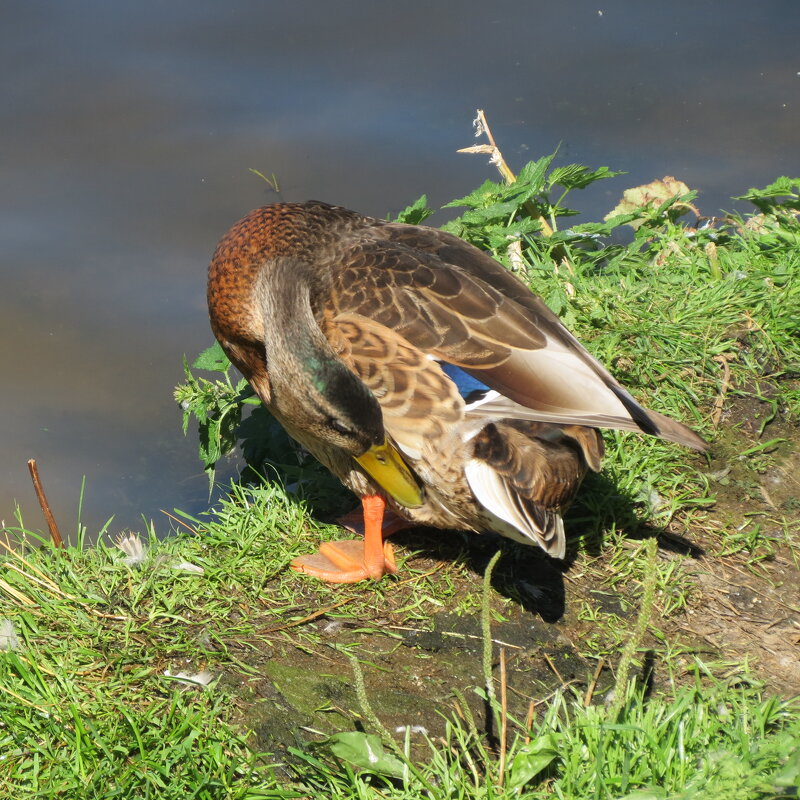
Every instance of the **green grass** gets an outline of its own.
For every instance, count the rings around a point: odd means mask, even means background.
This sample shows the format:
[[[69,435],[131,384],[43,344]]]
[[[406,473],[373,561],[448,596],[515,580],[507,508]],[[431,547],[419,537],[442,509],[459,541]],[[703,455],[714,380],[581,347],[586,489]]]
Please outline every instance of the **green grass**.
[[[4,615],[15,627],[20,646],[0,654],[0,792],[7,797],[111,798],[116,797],[245,797],[253,760],[242,733],[225,724],[224,695],[191,689],[164,674],[168,666],[185,668],[186,659],[203,662],[206,648],[185,626],[192,605],[201,601],[180,601],[195,594],[188,585],[197,579],[169,569],[132,572],[103,545],[88,551],[71,548],[62,553],[46,547],[23,556],[10,554],[3,567]]]
[[[141,798],[533,798],[635,800],[797,797],[800,790],[800,711],[778,662],[758,658],[785,645],[772,626],[800,616],[791,592],[800,566],[800,487],[795,492],[800,394],[800,264],[797,183],[783,181],[747,195],[760,213],[699,229],[679,222],[681,207],[670,200],[602,223],[565,227],[570,218],[546,158],[526,167],[512,188],[488,182],[463,201],[468,212],[448,225],[514,267],[641,402],[693,424],[713,442],[709,458],[630,434],[607,433],[604,472],[589,478],[566,522],[571,544],[564,574],[529,549],[508,546],[485,592],[480,577],[499,542],[454,534],[400,538],[401,575],[372,585],[331,587],[286,571],[290,559],[341,533],[331,520],[352,502],[325,471],[292,446],[261,408],[241,418],[251,394],[213,350],[194,365],[216,373],[211,380],[191,374],[177,391],[186,419],[200,421],[200,455],[210,472],[217,458],[241,441],[250,470],[213,512],[198,520],[176,511],[180,531],[160,543],[149,528],[141,535],[148,552],[134,565],[104,536],[96,547],[55,550],[19,521],[6,534],[17,545],[0,555],[0,798]],[[693,626],[724,612],[733,632],[751,624],[727,649]],[[419,686],[427,735],[394,732],[396,720],[410,719],[408,686]],[[731,603],[727,568],[761,603],[743,612]],[[555,176],[576,188],[610,173],[562,168]],[[542,600],[564,595],[559,625],[541,621]],[[208,685],[187,684],[174,674],[211,675]],[[409,222],[425,217],[424,202],[404,212]],[[463,649],[446,650],[447,636],[458,637]],[[509,675],[500,674],[500,646]],[[542,217],[554,232],[540,235]]]
[[[111,548],[55,550],[48,546],[8,557],[3,571],[4,615],[13,622],[19,639],[17,648],[0,654],[0,791],[13,798],[54,797],[87,798],[140,797],[254,798],[267,797],[514,798],[758,798],[789,796],[800,780],[800,710],[796,704],[771,697],[741,676],[725,681],[696,659],[688,682],[667,695],[651,696],[639,681],[617,681],[617,702],[584,705],[585,692],[563,687],[541,704],[529,725],[508,713],[504,767],[500,767],[498,724],[490,741],[480,732],[468,707],[457,701],[440,737],[430,739],[409,758],[401,740],[392,748],[373,735],[334,736],[328,744],[289,747],[284,760],[258,755],[248,745],[237,681],[254,673],[246,654],[249,648],[266,648],[283,633],[259,634],[279,598],[262,599],[264,573],[259,548],[275,546],[275,536],[262,530],[266,545],[254,535],[241,539],[183,535],[161,544],[151,541],[150,561],[133,569]],[[204,667],[216,677],[207,688],[191,686],[164,675],[166,669],[197,672]],[[252,512],[266,515],[276,499],[254,493]],[[182,560],[205,566],[205,574],[186,573],[169,566]],[[628,638],[638,647],[648,615],[628,628]],[[350,713],[372,728],[363,705]],[[279,619],[291,625],[292,609],[284,607]],[[495,692],[496,720],[500,718],[499,685]]]
[[[328,797],[453,798],[626,798],[640,800],[691,798],[707,800],[792,796],[800,766],[800,727],[789,708],[776,700],[763,700],[753,693],[716,684],[713,688],[686,688],[669,701],[659,700],[644,701],[640,690],[628,693],[622,716],[612,721],[603,707],[585,708],[580,700],[561,694],[549,703],[547,711],[526,736],[516,736],[506,756],[506,769],[499,774],[497,757],[480,747],[463,722],[450,722],[441,743],[430,742],[429,760],[418,776],[402,774],[392,763],[380,764],[387,773],[396,771],[401,780],[391,781],[376,775],[376,768],[356,773],[318,758],[305,756],[299,771],[311,793]],[[354,755],[359,764],[367,761]]]

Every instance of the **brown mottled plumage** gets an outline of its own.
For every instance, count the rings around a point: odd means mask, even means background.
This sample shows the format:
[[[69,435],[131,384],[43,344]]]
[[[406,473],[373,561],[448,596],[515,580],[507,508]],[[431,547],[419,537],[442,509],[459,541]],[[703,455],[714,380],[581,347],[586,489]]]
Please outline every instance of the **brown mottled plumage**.
[[[208,298],[212,329],[228,355],[285,428],[360,497],[380,496],[404,520],[438,527],[496,531],[519,541],[538,544],[555,557],[565,554],[561,511],[570,503],[587,469],[599,470],[604,447],[597,426],[646,432],[702,451],[706,443],[685,425],[641,407],[564,327],[537,296],[488,255],[452,235],[431,228],[387,222],[319,202],[277,204],[254,210],[231,228],[219,244],[209,271]],[[401,495],[357,461],[387,438],[410,470]],[[494,391],[482,393],[478,402],[465,400],[442,364],[460,368]],[[294,565],[333,581],[328,567],[317,567],[316,556]],[[380,575],[372,568],[341,580]]]

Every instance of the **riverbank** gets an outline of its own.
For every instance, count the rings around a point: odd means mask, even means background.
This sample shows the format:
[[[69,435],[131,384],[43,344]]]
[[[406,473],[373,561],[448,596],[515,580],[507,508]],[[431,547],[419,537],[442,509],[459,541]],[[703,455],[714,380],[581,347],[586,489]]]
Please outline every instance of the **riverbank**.
[[[588,479],[567,519],[568,553],[564,563],[492,537],[420,530],[396,535],[401,573],[378,583],[330,587],[286,570],[291,558],[340,533],[333,521],[353,500],[270,428],[243,431],[250,459],[275,480],[232,486],[230,498],[201,520],[175,512],[176,535],[161,542],[145,527],[120,543],[101,540],[97,547],[56,549],[20,524],[7,526],[9,541],[26,540],[25,548],[6,549],[0,573],[0,786],[12,797],[292,798],[297,797],[486,798],[764,798],[797,795],[800,772],[800,565],[800,238],[798,182],[778,184],[751,195],[756,213],[747,219],[681,222],[695,198],[656,199],[645,212],[619,209],[639,225],[632,239],[619,220],[569,228],[551,205],[549,237],[534,218],[511,212],[552,193],[561,180],[580,186],[580,172],[547,177],[527,168],[516,189],[486,184],[465,200],[469,212],[450,227],[507,260],[644,404],[693,424],[712,443],[709,457],[629,434],[607,433],[604,472]],[[215,432],[213,462],[229,445],[215,409],[235,414],[242,387],[192,376],[180,392],[188,414],[205,408]],[[503,554],[486,586],[483,577],[498,548]]]

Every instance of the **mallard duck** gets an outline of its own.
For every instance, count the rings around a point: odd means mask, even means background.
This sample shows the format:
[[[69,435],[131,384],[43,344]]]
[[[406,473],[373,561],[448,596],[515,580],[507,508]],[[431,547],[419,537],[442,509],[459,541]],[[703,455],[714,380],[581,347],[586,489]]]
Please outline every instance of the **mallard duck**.
[[[231,360],[286,431],[362,499],[364,539],[324,543],[317,553],[294,559],[293,568],[330,582],[352,582],[396,572],[394,557],[384,535],[406,525],[495,532],[522,543],[538,545],[556,559],[566,554],[562,516],[588,469],[599,471],[604,448],[598,427],[643,432],[702,451],[706,443],[686,425],[642,407],[576,339],[538,297],[492,257],[453,235],[428,227],[389,222],[321,202],[275,203],[252,211],[229,230],[216,249],[209,271],[208,300],[212,330]]]

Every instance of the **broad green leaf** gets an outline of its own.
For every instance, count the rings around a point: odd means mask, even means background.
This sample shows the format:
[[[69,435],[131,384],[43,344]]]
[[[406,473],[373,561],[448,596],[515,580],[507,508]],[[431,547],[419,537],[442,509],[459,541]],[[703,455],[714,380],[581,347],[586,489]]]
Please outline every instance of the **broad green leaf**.
[[[732,198],[746,200],[752,203],[760,210],[765,213],[774,212],[782,207],[796,210],[800,209],[800,178],[790,178],[783,176],[762,189],[750,188],[746,194]]]
[[[754,188],[749,189],[746,194],[733,198],[736,199],[745,199],[750,200],[754,198],[775,197],[791,195],[800,193],[800,178],[789,178],[785,176],[781,176],[772,183],[762,189]]]
[[[567,308],[566,297],[561,287],[554,287],[544,299],[546,304],[555,315],[561,316]]]
[[[540,737],[522,746],[512,760],[508,784],[509,788],[517,789],[523,786],[535,777],[559,756],[558,745],[559,737],[551,733]]]
[[[386,752],[379,737],[375,735],[353,731],[334,734],[327,740],[327,744],[332,754],[362,769],[379,774],[397,778],[402,777],[404,773],[404,765],[398,758],[391,754]]]
[[[479,226],[484,225],[494,220],[504,222],[518,210],[518,205],[514,202],[507,202],[503,203],[495,203],[484,208],[470,210],[464,213],[461,218],[464,223]]]
[[[640,211],[633,211],[629,213],[607,216],[605,223],[582,223],[572,226],[572,230],[576,233],[596,234],[602,236],[609,236],[615,228],[619,227],[643,216]]]
[[[548,182],[549,186],[559,185],[567,189],[582,189],[599,180],[615,177],[624,173],[611,170],[607,167],[601,167],[595,170],[575,163],[561,167],[554,168],[548,176]]]

